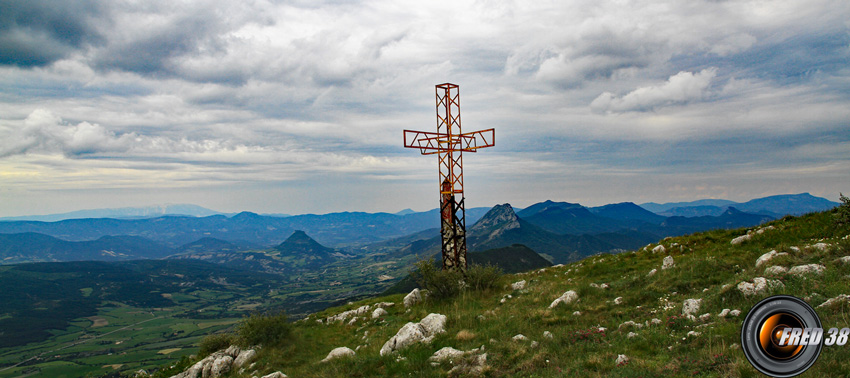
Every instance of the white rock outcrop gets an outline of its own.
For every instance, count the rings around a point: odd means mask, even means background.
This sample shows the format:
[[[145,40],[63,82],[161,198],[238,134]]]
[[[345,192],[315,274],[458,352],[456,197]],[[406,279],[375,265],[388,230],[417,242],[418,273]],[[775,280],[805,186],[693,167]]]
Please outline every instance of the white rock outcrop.
[[[525,288],[526,286],[526,282],[525,280],[521,280],[512,284],[511,287],[514,290],[521,290]]]
[[[661,270],[668,269],[675,267],[675,263],[673,257],[668,255],[668,256],[663,259]]]
[[[243,353],[254,352],[253,350],[241,351],[236,345],[229,348],[215,352],[194,364],[184,371],[171,377],[172,378],[217,378],[226,374],[234,368],[234,359]]]
[[[838,259],[835,261],[846,265],[850,265],[850,256],[844,256]]]
[[[788,268],[787,268],[783,266],[777,266],[779,265],[775,266],[771,266],[765,269],[764,273],[767,275],[780,275],[788,272]]]
[[[321,360],[321,362],[326,362],[331,360],[343,357],[352,357],[356,355],[355,351],[347,347],[339,347],[334,349],[327,355],[325,359]]]
[[[257,356],[257,352],[252,349],[247,350],[242,350],[237,356],[234,360],[233,365],[234,370],[238,369],[242,367],[246,364],[254,360]]]
[[[850,303],[850,295],[845,294],[841,294],[837,296],[829,299],[823,303],[817,306],[817,308],[825,307],[829,307],[837,303],[846,302]]]
[[[372,313],[371,317],[372,319],[376,319],[386,315],[389,313],[384,309],[382,308],[376,308]]]
[[[417,287],[404,297],[403,302],[405,307],[410,307],[415,305],[421,302],[422,298],[420,290]]]
[[[619,305],[623,303],[623,297],[618,297],[613,300],[614,304]]]
[[[743,295],[748,296],[756,295],[761,294],[765,292],[769,289],[785,287],[781,281],[777,280],[770,280],[763,277],[755,277],[752,282],[743,281],[738,284],[737,288]]]
[[[209,378],[215,378],[220,377],[230,371],[234,360],[232,356],[228,355],[224,355],[219,357],[215,359],[210,369],[210,373]]]
[[[750,234],[746,234],[732,239],[730,243],[733,245],[737,245],[743,243],[743,242],[751,240],[752,236]]]
[[[356,317],[360,316],[364,316],[369,313],[372,308],[379,308],[390,307],[395,304],[391,302],[381,302],[373,305],[365,305],[360,307],[356,309],[346,311],[336,315],[330,316],[323,322],[319,319],[317,319],[317,322],[326,324],[330,324],[336,322],[343,322],[350,316]],[[353,324],[353,321],[349,321],[349,324]]]
[[[650,277],[656,274],[657,273],[657,269],[653,269],[648,272],[647,277]]]
[[[444,347],[439,350],[432,355],[429,359],[429,361],[440,363],[441,362],[448,362],[452,363],[459,360],[465,356],[466,352],[456,349],[452,347]]]
[[[518,334],[512,337],[513,342],[514,341],[525,341],[529,339],[525,336],[521,334]]]
[[[816,249],[820,251],[827,251],[831,246],[830,244],[824,243],[820,242],[822,243],[817,243],[811,246],[814,249]]]
[[[445,324],[447,319],[445,315],[432,313],[425,317],[418,323],[414,323],[410,322],[406,324],[391,338],[383,345],[380,351],[380,355],[386,355],[420,342],[430,343],[436,334],[445,333]]]
[[[779,253],[775,250],[766,253],[760,256],[757,260],[755,264],[756,268],[758,268],[767,263],[773,258],[787,255],[787,253],[781,252],[783,253]]]
[[[554,308],[561,304],[568,304],[572,303],[578,299],[578,294],[573,290],[569,290],[556,299],[550,304],[549,309]]]
[[[682,315],[686,316],[689,315],[695,315],[699,310],[701,305],[702,299],[686,299],[683,303],[682,311]]]
[[[652,250],[653,253],[664,253],[666,252],[666,248],[662,245],[655,246]]]
[[[279,371],[260,377],[263,378],[287,378],[288,376]]]
[[[801,265],[792,267],[788,270],[788,274],[798,276],[811,275],[813,274],[818,275],[822,275],[824,270],[825,270],[825,266],[818,264],[809,264],[805,265]]]

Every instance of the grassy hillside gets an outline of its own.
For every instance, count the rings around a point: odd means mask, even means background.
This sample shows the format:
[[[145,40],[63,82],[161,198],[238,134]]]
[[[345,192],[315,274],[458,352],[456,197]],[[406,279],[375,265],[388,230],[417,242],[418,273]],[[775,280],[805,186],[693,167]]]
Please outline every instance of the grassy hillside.
[[[815,307],[840,294],[848,294],[850,265],[835,260],[850,253],[849,229],[837,230],[831,213],[818,213],[795,218],[787,217],[762,226],[762,233],[754,233],[751,240],[733,246],[731,239],[746,234],[747,229],[721,230],[662,240],[665,252],[653,253],[654,244],[635,252],[595,256],[564,266],[558,266],[523,274],[503,276],[494,290],[483,292],[463,292],[459,298],[425,302],[407,310],[401,303],[403,294],[377,298],[325,310],[295,324],[290,345],[281,348],[261,348],[255,371],[233,372],[229,377],[248,377],[280,371],[292,377],[361,377],[388,376],[445,377],[452,366],[449,362],[433,365],[427,359],[438,349],[448,346],[463,350],[484,347],[487,354],[485,377],[665,377],[670,376],[759,377],[740,351],[740,327],[747,312],[758,300],[773,294],[789,294],[803,298]],[[429,344],[414,344],[396,355],[379,356],[380,347],[407,322],[417,322],[430,313],[447,315],[446,333],[440,334]],[[848,349],[825,346],[819,360],[803,377],[849,376]],[[321,324],[315,321],[359,306],[387,301],[395,303],[381,319],[361,318],[354,323]],[[817,309],[824,327],[849,327],[850,303],[845,302]],[[798,277],[785,274],[767,275],[764,268],[775,264],[788,267],[813,263],[825,265],[823,274]],[[735,286],[761,276],[781,281],[785,286],[746,298]],[[684,319],[681,314],[685,299],[702,299],[698,315],[710,313],[706,321]],[[334,347],[358,348],[356,356],[320,363]],[[578,293],[578,301],[549,309],[550,303],[570,289]],[[761,255],[772,250],[788,253],[756,269],[755,262]],[[662,260],[669,255],[675,260],[675,267],[661,270]],[[741,310],[740,316],[718,317],[722,309]],[[522,280],[528,281],[525,289],[513,290],[509,284]],[[619,354],[627,355],[630,362],[617,364]],[[524,334],[529,340],[513,341],[514,335]],[[592,287],[605,282],[607,288]],[[825,242],[823,250],[814,246]],[[553,338],[543,337],[547,330]]]

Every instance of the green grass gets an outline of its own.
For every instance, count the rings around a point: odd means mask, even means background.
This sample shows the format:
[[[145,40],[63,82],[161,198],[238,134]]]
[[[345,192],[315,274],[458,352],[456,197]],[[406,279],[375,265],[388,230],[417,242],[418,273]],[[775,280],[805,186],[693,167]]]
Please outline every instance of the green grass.
[[[445,377],[452,366],[446,363],[433,367],[427,359],[444,345],[465,350],[484,346],[488,355],[485,377],[659,377],[678,376],[723,377],[760,377],[746,360],[740,348],[740,328],[747,311],[762,298],[774,294],[788,294],[807,299],[814,306],[848,290],[850,267],[833,262],[836,258],[850,254],[847,230],[836,230],[831,213],[817,213],[768,223],[776,228],[739,245],[730,245],[730,239],[745,234],[747,229],[714,231],[662,240],[668,252],[653,254],[650,248],[614,255],[597,255],[569,265],[523,274],[502,276],[493,290],[481,292],[463,291],[458,298],[423,303],[407,311],[400,303],[403,295],[369,299],[325,310],[294,324],[290,343],[278,348],[261,348],[255,371],[233,372],[230,377],[249,377],[279,370],[292,377]],[[735,285],[764,274],[764,267],[755,268],[756,258],[771,250],[790,252],[792,245],[803,249],[799,254],[790,253],[771,262],[788,267],[801,264],[818,263],[827,266],[824,275],[804,278],[778,276],[785,286],[754,298],[741,295]],[[431,344],[416,344],[393,356],[379,356],[380,347],[407,322],[417,322],[430,313],[447,315],[447,333],[437,336]],[[383,300],[397,303],[382,320],[360,320],[355,324],[317,324],[317,319]],[[846,348],[825,347],[819,361],[802,377],[846,376],[850,373]],[[825,327],[850,327],[850,305],[817,310]],[[700,312],[713,315],[707,324],[680,319],[683,300],[690,298],[702,298]],[[330,350],[339,346],[360,347],[355,357],[320,363]],[[548,309],[549,304],[567,290],[577,290],[580,300],[574,304]],[[625,321],[645,323],[657,317],[663,324],[617,329]],[[742,310],[740,317],[720,318],[716,315],[725,308]],[[668,255],[674,256],[676,268],[661,270],[662,259]],[[822,241],[834,246],[825,252],[805,247]],[[525,290],[512,291],[509,284],[523,279],[529,282]],[[627,355],[631,362],[621,367],[615,363],[618,353]],[[522,333],[530,339],[524,342],[511,341],[512,336]],[[590,283],[608,283],[609,289],[590,288]],[[550,331],[555,337],[546,340],[542,332]],[[503,304],[499,302],[507,293],[513,296]],[[691,331],[701,332],[700,336],[686,336]],[[621,305],[613,303],[616,297],[623,297]],[[599,326],[607,328],[606,332],[594,332]],[[651,269],[658,269],[652,277],[646,276]],[[540,343],[536,348],[531,347],[531,339]],[[628,332],[638,335],[628,339]],[[465,337],[456,337],[463,330]]]

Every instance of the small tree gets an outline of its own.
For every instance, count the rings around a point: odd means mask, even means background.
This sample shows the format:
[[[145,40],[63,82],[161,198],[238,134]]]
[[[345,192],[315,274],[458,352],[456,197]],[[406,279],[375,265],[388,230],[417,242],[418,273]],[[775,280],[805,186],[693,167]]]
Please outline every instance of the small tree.
[[[850,198],[847,197],[840,193],[840,201],[843,203],[837,207],[834,214],[835,220],[836,225],[840,228],[844,228],[850,226]]]
[[[442,270],[429,260],[421,260],[415,264],[416,270],[410,272],[414,277],[421,288],[429,290],[430,297],[437,300],[451,298],[456,296],[462,291],[467,290],[482,291],[491,289],[496,287],[498,279],[502,274],[501,269],[496,266],[489,264],[485,266],[474,264],[470,265],[466,271],[466,275],[456,270]]]
[[[285,312],[282,311],[275,314],[254,313],[249,317],[243,320],[238,329],[238,334],[247,346],[254,345],[261,345],[267,347],[282,347],[290,341],[292,333],[292,327]]]
[[[426,259],[418,261],[415,265],[417,270],[411,272],[419,285],[424,289],[428,289],[430,298],[437,300],[451,298],[455,296],[460,292],[463,281],[463,276],[459,271],[453,270],[443,270],[435,266],[432,261]]]

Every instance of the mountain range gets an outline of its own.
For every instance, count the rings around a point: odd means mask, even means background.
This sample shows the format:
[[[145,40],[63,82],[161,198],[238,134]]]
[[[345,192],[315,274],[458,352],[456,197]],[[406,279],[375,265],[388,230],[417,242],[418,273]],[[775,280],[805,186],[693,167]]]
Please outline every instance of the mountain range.
[[[0,261],[5,264],[33,261],[124,260],[161,258],[172,255],[181,255],[185,258],[212,259],[219,261],[240,261],[240,265],[267,272],[281,272],[293,269],[313,269],[335,260],[334,253],[355,254],[382,251],[395,255],[424,255],[439,252],[438,211],[434,209],[426,212],[401,211],[400,214],[351,212],[280,217],[244,212],[232,216],[216,215],[201,217],[176,216],[136,219],[72,219],[55,222],[21,221],[0,221]],[[660,212],[725,204],[714,200],[680,203],[641,206],[628,202],[591,207],[565,202],[543,201],[516,212],[507,204],[488,208],[474,208],[466,211],[469,223],[468,246],[470,251],[480,251],[518,244],[525,245],[555,263],[562,263],[595,253],[634,249],[669,236],[675,236],[713,229],[754,226],[786,213],[803,213],[837,204],[805,193],[761,198],[737,205],[750,211],[743,211],[726,203],[723,211],[716,215],[684,216],[665,216],[647,210],[645,206]],[[314,244],[298,257],[288,255],[285,245],[294,244],[300,239],[305,243],[309,238]],[[245,251],[270,250],[263,255],[277,255],[275,262],[257,257],[255,262],[243,262]]]
[[[827,210],[836,207],[839,203],[811,195],[809,192],[799,194],[791,194],[770,196],[751,200],[743,203],[719,199],[710,199],[687,202],[667,203],[663,204],[651,203],[646,203],[639,205],[647,210],[663,216],[682,216],[689,217],[710,215],[717,216],[723,213],[726,209],[733,207],[740,211],[771,216],[777,218],[787,215],[799,215]]]

